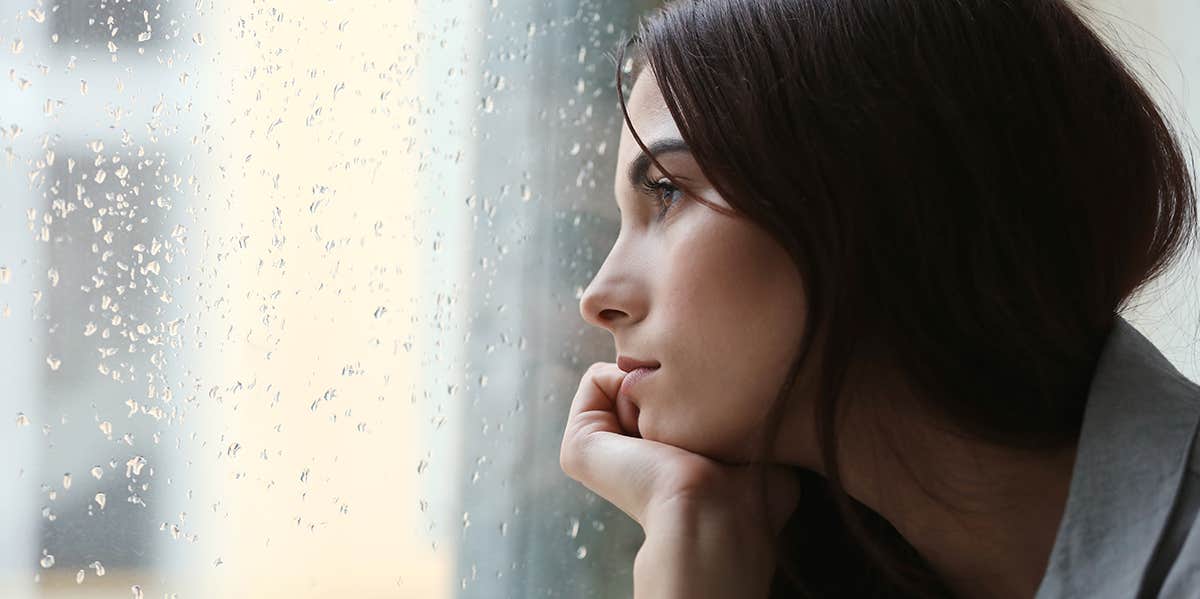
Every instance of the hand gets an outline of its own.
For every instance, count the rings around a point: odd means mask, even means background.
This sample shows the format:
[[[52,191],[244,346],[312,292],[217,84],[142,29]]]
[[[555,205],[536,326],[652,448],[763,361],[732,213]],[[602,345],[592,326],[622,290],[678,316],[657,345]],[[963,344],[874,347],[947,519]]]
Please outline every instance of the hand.
[[[799,498],[799,486],[791,470],[772,464],[760,469],[744,465],[729,465],[671,445],[627,435],[622,429],[616,412],[616,396],[625,374],[614,363],[598,362],[586,370],[572,404],[561,445],[560,466],[566,474],[618,507],[643,527],[649,547],[656,538],[699,538],[696,530],[685,530],[701,522],[721,522],[725,538],[713,539],[711,530],[700,535],[725,548],[713,547],[711,553],[733,551],[744,560],[769,555],[769,546],[795,508]],[[764,515],[760,483],[762,475],[767,477],[767,504]],[[709,564],[686,564],[699,572]]]

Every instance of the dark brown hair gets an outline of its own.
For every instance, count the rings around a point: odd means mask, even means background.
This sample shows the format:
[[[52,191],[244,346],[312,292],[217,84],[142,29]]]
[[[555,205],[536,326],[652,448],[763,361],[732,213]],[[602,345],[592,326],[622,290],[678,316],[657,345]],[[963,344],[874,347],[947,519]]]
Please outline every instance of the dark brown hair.
[[[805,284],[807,324],[786,384],[774,404],[779,410],[809,357],[820,355],[816,424],[825,476],[801,470],[802,502],[785,528],[773,596],[950,596],[931,569],[885,520],[844,493],[839,480],[835,424],[849,369],[870,348],[904,379],[920,402],[979,440],[1033,451],[1058,449],[1076,441],[1096,360],[1117,315],[1134,293],[1172,265],[1194,237],[1196,220],[1191,174],[1174,133],[1152,99],[1117,55],[1065,2],[1053,0],[678,0],[650,14],[630,40],[634,77],[648,65],[697,164],[738,216],[756,222],[790,254]],[[623,45],[616,70],[619,92],[626,67]],[[763,438],[764,452],[779,433],[777,426]],[[678,188],[688,189],[654,161]]]

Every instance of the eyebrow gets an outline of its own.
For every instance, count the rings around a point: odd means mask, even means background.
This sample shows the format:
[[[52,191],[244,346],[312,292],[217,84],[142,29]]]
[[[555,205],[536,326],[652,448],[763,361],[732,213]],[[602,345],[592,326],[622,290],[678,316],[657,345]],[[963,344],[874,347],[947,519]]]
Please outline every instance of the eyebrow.
[[[665,138],[651,143],[647,147],[651,154],[657,157],[665,154],[677,152],[686,152],[690,153],[690,149],[682,139],[676,138]],[[650,155],[643,152],[638,155],[631,163],[628,169],[628,178],[631,186],[637,187],[645,176],[651,164]]]

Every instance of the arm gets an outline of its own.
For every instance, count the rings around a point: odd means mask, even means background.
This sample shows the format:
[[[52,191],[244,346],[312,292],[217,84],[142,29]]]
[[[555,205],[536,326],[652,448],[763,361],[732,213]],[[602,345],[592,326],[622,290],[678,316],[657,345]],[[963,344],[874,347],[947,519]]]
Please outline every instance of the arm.
[[[749,526],[728,510],[721,507],[704,507],[695,502],[681,499],[658,505],[647,515],[645,524],[646,538],[633,561],[634,599],[765,599],[769,594],[775,559],[767,540],[752,533],[757,527]]]

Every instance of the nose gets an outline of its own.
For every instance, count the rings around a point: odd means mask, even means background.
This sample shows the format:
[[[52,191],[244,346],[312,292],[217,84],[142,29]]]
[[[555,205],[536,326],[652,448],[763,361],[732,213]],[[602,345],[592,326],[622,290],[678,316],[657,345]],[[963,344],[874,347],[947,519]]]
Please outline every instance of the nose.
[[[644,286],[640,284],[636,274],[627,268],[623,268],[621,262],[614,258],[614,254],[610,254],[604,264],[583,293],[580,300],[580,313],[584,321],[592,325],[615,333],[618,328],[627,326],[644,318],[646,302]]]

